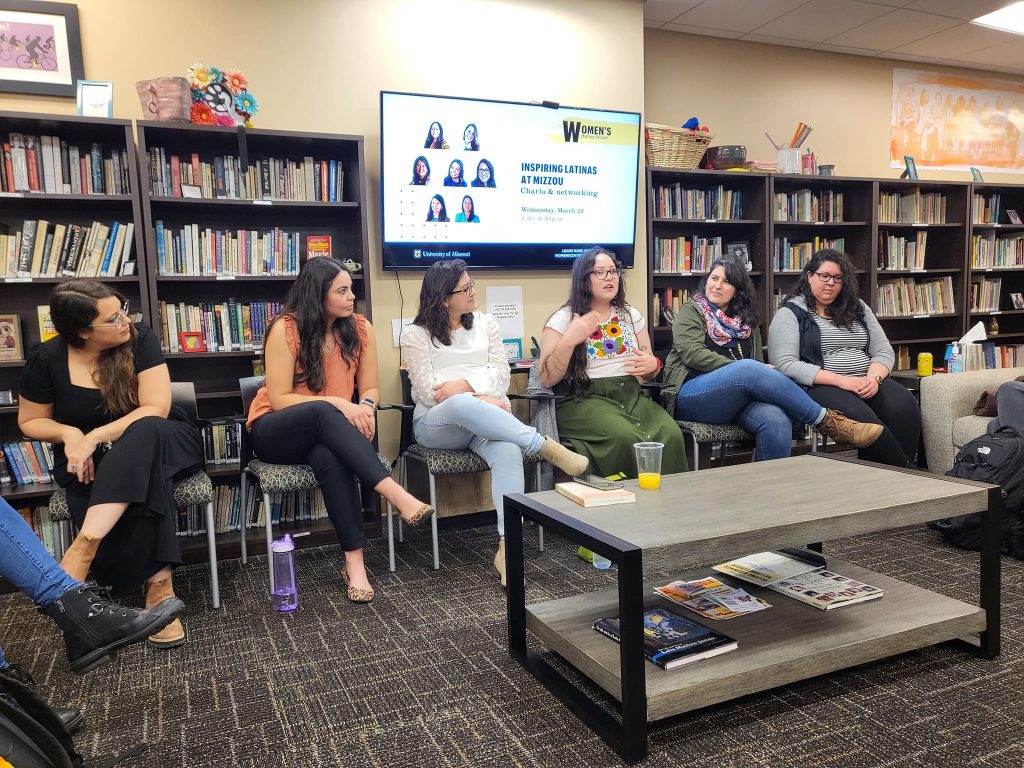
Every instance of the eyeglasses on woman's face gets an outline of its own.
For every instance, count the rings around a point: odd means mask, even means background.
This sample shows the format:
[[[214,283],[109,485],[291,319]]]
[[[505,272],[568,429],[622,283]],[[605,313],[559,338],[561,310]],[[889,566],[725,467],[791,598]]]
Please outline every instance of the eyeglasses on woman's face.
[[[842,274],[834,274],[823,272],[815,272],[814,275],[823,283],[828,284],[833,283],[839,285],[843,284],[843,278]]]
[[[462,288],[451,291],[449,295],[460,294],[468,294],[473,292],[475,288],[475,281],[471,280]]]
[[[603,280],[607,278],[618,278],[620,275],[620,271],[616,268],[599,268],[594,270],[590,273],[599,280]]]
[[[121,307],[115,315],[106,322],[100,323],[94,323],[89,327],[112,327],[119,330],[123,329],[130,321],[129,310],[129,300],[125,300]]]

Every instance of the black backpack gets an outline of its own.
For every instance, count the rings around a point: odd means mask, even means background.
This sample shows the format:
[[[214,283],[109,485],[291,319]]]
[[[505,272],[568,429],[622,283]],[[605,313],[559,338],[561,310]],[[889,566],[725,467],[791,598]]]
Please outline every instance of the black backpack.
[[[76,751],[70,736],[57,716],[32,688],[18,681],[5,676],[0,676],[0,757],[16,768],[89,768],[89,764]],[[96,768],[108,768],[130,757],[141,755],[146,749],[145,745],[141,745],[107,762],[98,765],[92,764]]]
[[[973,480],[1001,486],[1004,507],[1002,517],[1002,553],[1024,560],[1024,520],[1021,513],[1024,506],[1024,433],[1011,426],[1004,426],[995,432],[983,435],[969,442],[958,452],[952,469],[947,472],[947,476]],[[929,525],[938,531],[950,542],[959,547],[975,550],[980,550],[980,514],[969,514],[936,521]]]

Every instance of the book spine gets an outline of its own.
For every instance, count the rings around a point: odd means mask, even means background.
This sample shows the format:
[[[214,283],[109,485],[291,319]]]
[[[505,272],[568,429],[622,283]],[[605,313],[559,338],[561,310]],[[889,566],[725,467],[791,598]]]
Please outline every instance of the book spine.
[[[92,169],[92,181],[93,191],[97,194],[104,194],[105,190],[104,176],[103,174],[104,162],[102,146],[100,143],[92,143],[90,153]]]

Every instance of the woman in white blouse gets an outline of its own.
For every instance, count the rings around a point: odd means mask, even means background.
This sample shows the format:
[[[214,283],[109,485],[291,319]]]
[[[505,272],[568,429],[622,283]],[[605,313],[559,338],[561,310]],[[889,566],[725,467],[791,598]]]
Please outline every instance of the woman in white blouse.
[[[499,544],[494,563],[504,587],[505,581],[503,495],[524,492],[522,450],[536,452],[571,476],[583,475],[587,468],[587,459],[544,436],[512,415],[507,393],[510,371],[497,322],[489,315],[476,311],[474,286],[463,260],[436,261],[427,271],[421,288],[418,313],[412,324],[403,330],[401,341],[403,356],[409,374],[415,406],[413,427],[416,441],[427,448],[470,449],[486,461],[492,472],[492,495],[497,515]]]

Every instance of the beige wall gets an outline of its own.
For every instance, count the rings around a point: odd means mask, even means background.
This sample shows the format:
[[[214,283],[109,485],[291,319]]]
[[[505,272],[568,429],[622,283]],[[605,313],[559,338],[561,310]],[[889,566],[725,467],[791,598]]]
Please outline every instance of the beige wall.
[[[138,119],[141,114],[133,83],[143,78],[182,73],[194,61],[245,71],[261,108],[254,121],[258,127],[360,134],[366,137],[373,315],[378,330],[384,399],[400,397],[395,372],[399,354],[391,346],[390,319],[399,317],[399,296],[394,275],[379,270],[379,90],[387,89],[526,101],[550,100],[572,105],[642,111],[644,90],[642,5],[640,0],[316,0],[175,0],[79,0],[86,78],[115,82],[115,117]],[[548,314],[565,300],[568,285],[565,274],[530,276],[519,273],[478,276],[478,297],[483,302],[487,285],[522,285],[526,299],[526,333],[538,336]],[[0,109],[74,114],[75,100],[0,95]],[[414,312],[419,284],[418,274],[401,279],[407,316]],[[641,267],[631,278],[630,299],[643,306],[647,272]],[[381,419],[383,452],[393,454],[396,440],[395,418]],[[644,228],[640,226],[637,261],[645,263]]]
[[[981,74],[975,71],[774,46],[654,30],[645,30],[645,87],[646,121],[678,126],[694,113],[715,132],[714,144],[742,144],[748,147],[748,159],[774,160],[774,151],[763,134],[765,130],[778,141],[789,141],[799,120],[815,128],[803,146],[812,148],[820,163],[835,163],[840,175],[896,178],[901,171],[889,167],[889,149],[892,73],[895,67]],[[968,172],[920,170],[921,178],[969,181]],[[986,181],[1024,184],[1024,175],[986,173]],[[991,73],[996,79],[1021,81],[1010,74]]]

